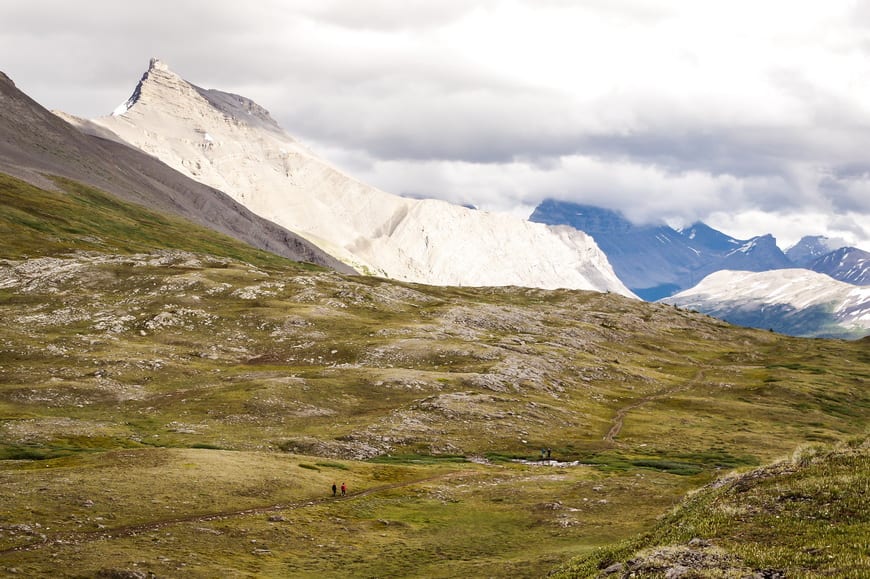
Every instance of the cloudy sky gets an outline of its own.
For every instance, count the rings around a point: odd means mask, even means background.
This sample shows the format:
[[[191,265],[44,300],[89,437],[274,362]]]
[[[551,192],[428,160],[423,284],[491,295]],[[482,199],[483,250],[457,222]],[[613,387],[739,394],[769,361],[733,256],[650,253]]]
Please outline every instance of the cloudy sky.
[[[740,239],[773,232],[783,249],[805,234],[828,234],[870,250],[870,2],[819,0],[574,0],[150,0],[144,3],[109,0],[10,0],[0,3],[0,68],[42,105],[86,117],[105,115],[126,99],[154,55],[195,85],[243,94],[264,105],[288,132],[357,178],[397,194],[436,197],[491,210],[526,214],[547,197],[617,208],[637,222],[664,219],[675,225],[700,219]]]

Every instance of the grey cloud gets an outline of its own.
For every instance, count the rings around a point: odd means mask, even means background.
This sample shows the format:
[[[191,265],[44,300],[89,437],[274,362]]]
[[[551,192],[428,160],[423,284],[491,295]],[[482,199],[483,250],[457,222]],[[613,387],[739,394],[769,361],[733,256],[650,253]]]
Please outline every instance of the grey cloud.
[[[870,214],[870,171],[865,170],[861,173],[855,173],[856,167],[852,166],[843,172],[836,168],[832,171],[820,178],[818,186],[825,198],[829,200],[832,209],[839,213],[856,212]]]
[[[831,226],[840,231],[852,233],[856,239],[870,240],[870,220],[868,220],[868,213],[863,215],[859,214],[839,215],[835,215],[831,220]]]
[[[417,42],[471,15],[507,5],[499,0],[461,1],[265,0],[253,3],[161,0],[132,3],[109,1],[30,0],[0,3],[0,64],[19,86],[44,105],[87,117],[105,114],[128,97],[152,56],[162,57],[179,74],[198,85],[238,93],[260,102],[293,135],[322,147],[333,157],[386,184],[384,188],[481,204],[529,204],[551,195],[584,202],[629,206],[638,218],[676,214],[703,218],[705,212],[754,207],[769,211],[797,208],[863,214],[870,212],[865,152],[870,149],[870,117],[837,86],[821,86],[799,70],[779,69],[770,74],[770,87],[796,104],[794,118],[746,120],[736,106],[723,113],[718,102],[684,102],[677,87],[611,96],[580,104],[570,94],[485,69],[471,54],[460,53],[444,40],[430,44]],[[646,26],[670,19],[675,6],[638,0],[540,0],[533,8],[587,10],[631,26]],[[583,63],[609,58],[604,53],[577,55],[577,68],[565,70],[566,78],[583,74]],[[855,7],[855,25],[867,27],[870,9]],[[571,165],[574,158],[593,159],[597,169]],[[857,35],[842,50],[870,50],[855,44]],[[386,179],[385,165],[398,173]]]
[[[487,0],[472,2],[465,0],[405,0],[398,2],[391,0],[368,0],[364,2],[353,0],[332,0],[309,3],[303,10],[307,15],[320,21],[351,29],[385,31],[416,31],[435,28],[456,21],[474,9],[483,9],[499,3],[499,0]]]

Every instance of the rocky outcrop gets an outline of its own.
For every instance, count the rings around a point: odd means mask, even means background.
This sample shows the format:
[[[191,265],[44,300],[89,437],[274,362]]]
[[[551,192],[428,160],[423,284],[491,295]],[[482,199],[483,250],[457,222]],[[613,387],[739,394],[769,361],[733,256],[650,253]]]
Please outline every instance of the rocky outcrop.
[[[598,579],[627,579],[635,577],[662,577],[666,579],[686,579],[700,577],[739,577],[747,579],[785,579],[785,574],[781,571],[773,569],[756,570],[749,567],[737,557],[716,547],[709,541],[694,537],[688,544],[660,547],[643,551],[628,561],[615,563],[602,570],[597,576]]]

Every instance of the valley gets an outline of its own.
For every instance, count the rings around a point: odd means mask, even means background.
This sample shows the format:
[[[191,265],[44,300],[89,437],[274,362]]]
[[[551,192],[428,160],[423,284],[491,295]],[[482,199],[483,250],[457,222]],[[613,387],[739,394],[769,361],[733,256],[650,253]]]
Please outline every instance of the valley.
[[[0,501],[0,570],[9,575],[82,577],[420,576],[425,577],[492,576],[541,577],[585,554],[613,565],[615,545],[646,535],[686,494],[736,470],[744,472],[793,455],[798,448],[828,448],[866,437],[870,405],[868,340],[808,340],[734,326],[702,314],[610,293],[506,287],[435,287],[339,273],[277,257],[173,217],[118,200],[97,189],[59,179],[50,191],[5,176],[2,181],[0,280]],[[778,558],[740,550],[738,569],[781,569],[791,577],[830,571],[828,559],[794,559],[794,544],[784,536]],[[847,563],[861,560],[848,546],[866,540],[861,534],[837,538]],[[866,474],[866,444],[852,443],[859,476]],[[868,499],[849,486],[842,500],[860,510]],[[333,499],[329,486],[347,482],[350,495]],[[540,448],[552,448],[552,461],[540,461]],[[740,549],[710,533],[721,549]],[[686,542],[664,532],[655,539]]]

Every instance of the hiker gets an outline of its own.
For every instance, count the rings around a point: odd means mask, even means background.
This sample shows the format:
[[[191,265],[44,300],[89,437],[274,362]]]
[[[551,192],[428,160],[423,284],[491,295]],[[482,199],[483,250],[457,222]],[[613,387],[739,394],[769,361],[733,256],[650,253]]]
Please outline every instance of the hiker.
[[[347,488],[345,483],[343,482],[341,486],[341,496],[346,496],[346,492]]]
[[[337,487],[335,483],[333,483],[332,486],[332,496],[335,497],[337,492]]]
[[[550,460],[551,458],[551,449],[549,448],[547,448],[546,453],[547,459]]]
[[[541,450],[541,461],[544,461],[545,459],[546,454],[546,450],[547,449],[543,448]]]

